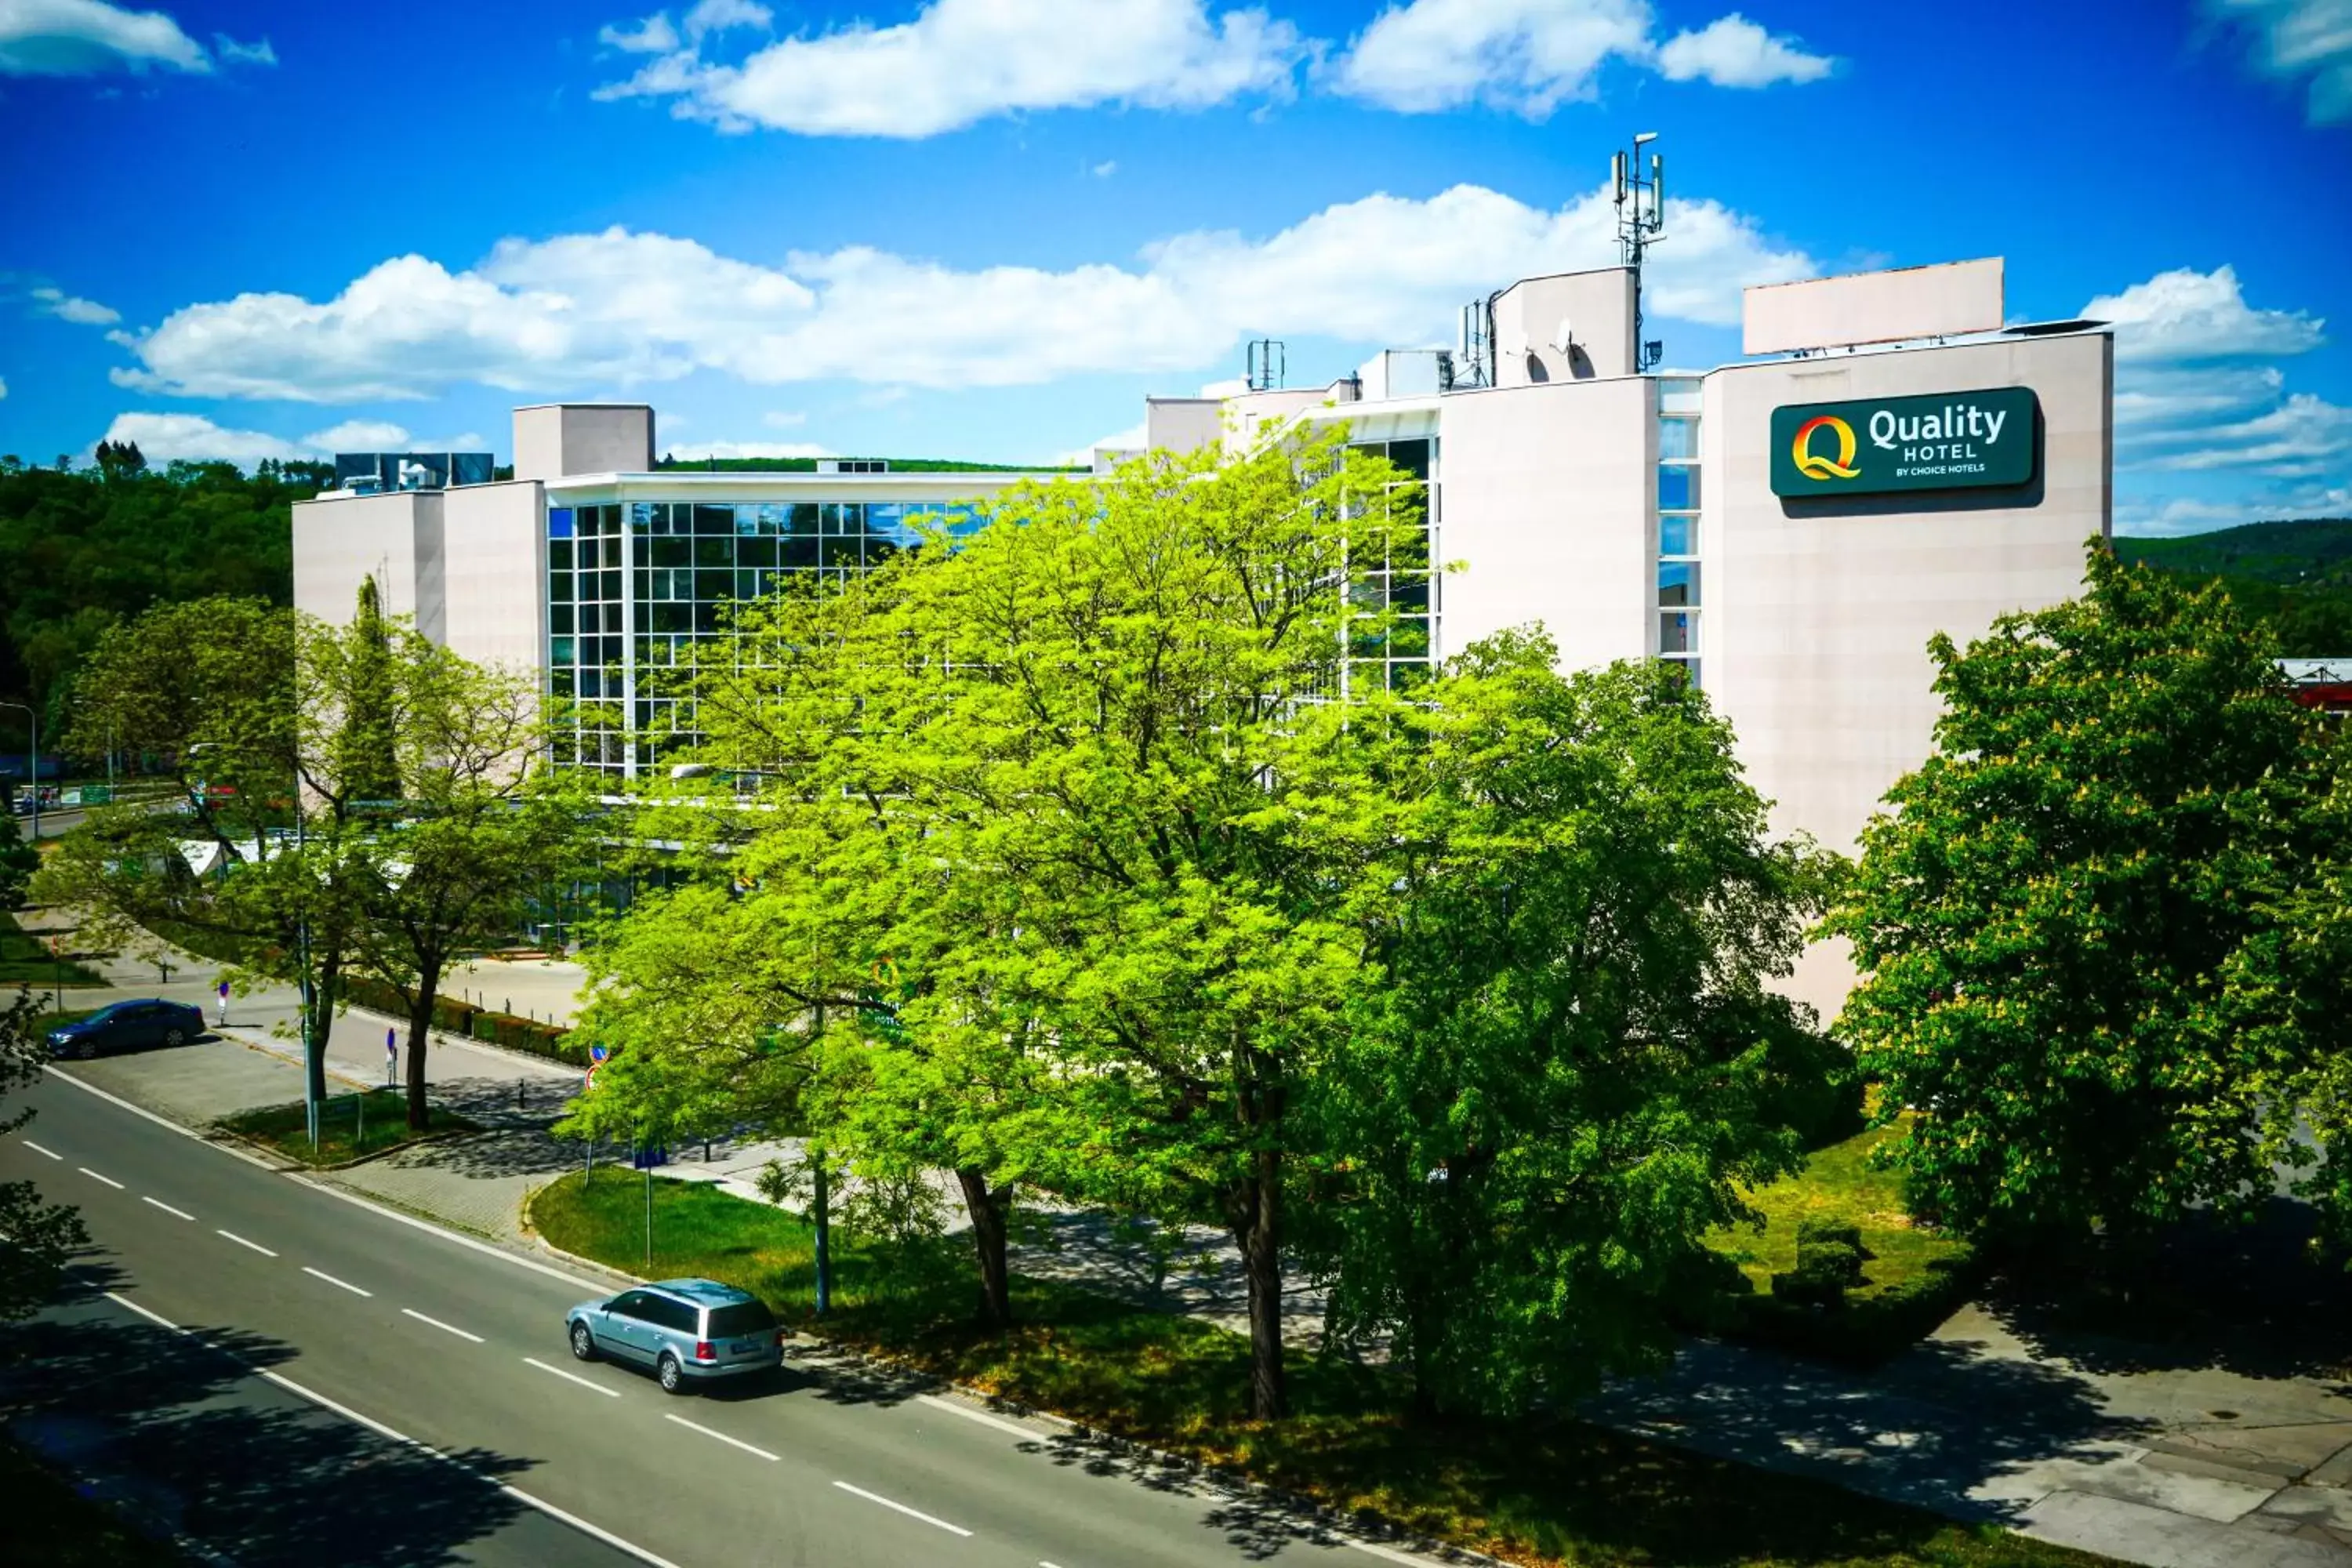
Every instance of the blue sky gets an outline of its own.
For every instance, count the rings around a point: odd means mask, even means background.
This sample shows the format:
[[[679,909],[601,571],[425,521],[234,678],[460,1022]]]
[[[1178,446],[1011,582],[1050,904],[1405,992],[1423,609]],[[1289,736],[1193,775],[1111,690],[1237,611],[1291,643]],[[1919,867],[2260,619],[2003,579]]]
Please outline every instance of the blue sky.
[[[1653,326],[1675,366],[1735,358],[1739,287],[1827,271],[2003,255],[2013,320],[2100,314],[2118,321],[2118,526],[2176,532],[2266,517],[2352,511],[2352,0],[1982,1],[1970,6],[1704,0],[863,0],[863,4],[409,4],[399,9],[171,0],[151,12],[90,0],[0,0],[0,175],[14,198],[0,240],[0,450],[46,463],[114,433],[155,456],[259,457],[459,440],[505,452],[514,403],[622,396],[656,404],[666,449],[1054,458],[1134,425],[1145,392],[1186,394],[1237,374],[1248,337],[1285,337],[1294,385],[1340,375],[1378,346],[1449,342],[1458,304],[1521,275],[1612,260],[1605,162],[1635,129],[1662,132],[1673,202],[1650,281]]]

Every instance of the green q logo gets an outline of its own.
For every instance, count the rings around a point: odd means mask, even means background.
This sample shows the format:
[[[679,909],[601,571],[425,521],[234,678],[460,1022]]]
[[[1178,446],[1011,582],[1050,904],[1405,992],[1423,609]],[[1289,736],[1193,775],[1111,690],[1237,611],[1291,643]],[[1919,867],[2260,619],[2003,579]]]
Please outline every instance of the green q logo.
[[[1807,478],[1822,482],[1835,479],[1852,479],[1859,477],[1859,470],[1852,466],[1856,451],[1856,437],[1850,425],[1834,416],[1819,416],[1806,421],[1796,430],[1791,447],[1791,458],[1798,471]],[[1834,460],[1811,450],[1813,433],[1827,427],[1833,432],[1838,448]]]

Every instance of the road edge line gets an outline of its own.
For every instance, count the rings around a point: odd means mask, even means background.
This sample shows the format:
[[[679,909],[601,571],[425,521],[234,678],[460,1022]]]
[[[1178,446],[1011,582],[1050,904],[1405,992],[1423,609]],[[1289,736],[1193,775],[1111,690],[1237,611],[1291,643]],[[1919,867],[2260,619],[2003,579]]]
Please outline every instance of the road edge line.
[[[573,1287],[592,1291],[604,1288],[593,1281],[483,1240],[469,1237],[441,1224],[408,1214],[345,1190],[337,1184],[299,1173],[285,1173],[291,1181],[396,1221]]]

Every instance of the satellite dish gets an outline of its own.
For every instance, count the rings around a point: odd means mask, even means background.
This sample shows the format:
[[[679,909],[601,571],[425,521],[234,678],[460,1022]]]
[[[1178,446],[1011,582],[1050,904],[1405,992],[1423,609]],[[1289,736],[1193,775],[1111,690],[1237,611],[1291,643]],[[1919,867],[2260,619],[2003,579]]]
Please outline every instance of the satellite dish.
[[[1562,354],[1568,354],[1574,343],[1570,318],[1563,316],[1559,321],[1550,342],[1550,346]]]

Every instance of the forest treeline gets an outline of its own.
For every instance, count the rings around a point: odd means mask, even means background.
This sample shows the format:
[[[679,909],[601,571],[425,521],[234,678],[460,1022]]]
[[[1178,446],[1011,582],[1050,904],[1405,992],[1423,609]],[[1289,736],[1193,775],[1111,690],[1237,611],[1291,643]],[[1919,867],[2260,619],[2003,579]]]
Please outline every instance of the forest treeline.
[[[102,443],[89,465],[36,467],[13,456],[0,457],[0,699],[39,706],[44,739],[65,731],[74,677],[105,629],[154,605],[219,595],[252,596],[288,605],[291,597],[290,504],[332,484],[330,464],[265,460],[250,476],[232,463],[177,461],[160,467],[147,465],[134,446]],[[0,708],[0,743],[22,745],[24,715]]]

